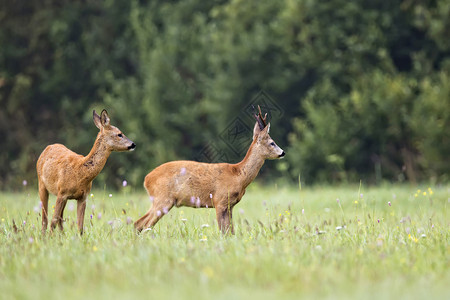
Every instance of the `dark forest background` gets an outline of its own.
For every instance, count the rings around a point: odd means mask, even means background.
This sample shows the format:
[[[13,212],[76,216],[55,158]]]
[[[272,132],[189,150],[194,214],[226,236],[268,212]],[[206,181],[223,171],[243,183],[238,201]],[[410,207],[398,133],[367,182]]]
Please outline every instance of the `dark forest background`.
[[[138,145],[133,153],[113,153],[93,186],[119,187],[124,179],[139,189],[146,173],[161,163],[177,159],[237,162],[243,157],[251,139],[252,120],[248,115],[252,104],[259,104],[271,115],[271,135],[287,153],[285,160],[265,163],[259,180],[296,181],[299,175],[307,183],[340,183],[365,181],[371,183],[417,181],[448,182],[450,166],[450,4],[448,0],[425,1],[408,0],[378,1],[357,0],[213,1],[194,0],[180,1],[17,1],[0,0],[0,189],[19,190],[24,180],[30,185],[36,184],[35,163],[41,151],[49,144],[58,142],[81,154],[88,154],[98,132],[92,121],[92,110],[108,109],[112,122]]]

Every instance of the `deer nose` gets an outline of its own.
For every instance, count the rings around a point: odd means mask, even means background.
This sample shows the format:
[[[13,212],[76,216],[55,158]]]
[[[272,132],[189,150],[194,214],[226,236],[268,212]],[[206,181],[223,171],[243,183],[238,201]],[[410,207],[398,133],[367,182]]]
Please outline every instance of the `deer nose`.
[[[279,156],[279,158],[284,157],[285,156],[285,152],[283,151]]]
[[[132,145],[128,147],[128,150],[134,150],[136,146],[134,142],[131,144]]]

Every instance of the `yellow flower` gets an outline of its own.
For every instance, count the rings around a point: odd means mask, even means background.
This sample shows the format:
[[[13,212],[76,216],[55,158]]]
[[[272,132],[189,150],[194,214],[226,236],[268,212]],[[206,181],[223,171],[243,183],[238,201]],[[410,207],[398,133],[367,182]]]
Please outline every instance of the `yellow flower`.
[[[421,190],[419,189],[418,188],[417,193],[421,193]]]
[[[416,193],[415,192],[414,197],[418,197],[418,194]]]
[[[354,204],[358,204],[358,201],[356,200],[355,199]]]
[[[423,195],[426,196],[428,194],[425,192],[423,192]]]
[[[95,246],[94,245],[92,249],[94,252],[98,251],[98,248]]]

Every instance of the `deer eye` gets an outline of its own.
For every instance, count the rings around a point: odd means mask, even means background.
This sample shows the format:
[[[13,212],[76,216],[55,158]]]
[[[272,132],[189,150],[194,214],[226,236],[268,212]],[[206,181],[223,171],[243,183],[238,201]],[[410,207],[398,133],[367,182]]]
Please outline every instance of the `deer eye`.
[[[275,146],[275,143],[273,142],[270,143],[271,146]]]
[[[124,136],[122,134],[118,134],[118,137],[122,138]]]

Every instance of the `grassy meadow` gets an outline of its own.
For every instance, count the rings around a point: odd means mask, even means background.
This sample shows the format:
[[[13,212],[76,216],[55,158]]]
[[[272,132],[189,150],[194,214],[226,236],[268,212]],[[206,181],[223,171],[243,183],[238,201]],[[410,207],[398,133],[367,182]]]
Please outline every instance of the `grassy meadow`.
[[[224,237],[218,231],[214,209],[173,208],[154,228],[139,235],[135,234],[132,223],[146,212],[150,204],[147,196],[139,187],[135,193],[129,186],[120,191],[94,190],[89,198],[85,220],[85,233],[81,238],[76,232],[76,202],[70,199],[65,210],[65,231],[42,235],[40,229],[41,221],[37,189],[27,188],[21,193],[0,193],[0,299],[134,299],[138,297],[190,299],[298,299],[302,298],[323,299],[450,299],[450,218],[449,214],[450,186],[405,186],[388,185],[380,187],[351,186],[339,187],[262,187],[254,182],[234,211],[235,236]],[[55,202],[55,196],[50,197],[50,208]]]

